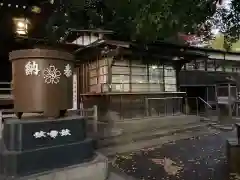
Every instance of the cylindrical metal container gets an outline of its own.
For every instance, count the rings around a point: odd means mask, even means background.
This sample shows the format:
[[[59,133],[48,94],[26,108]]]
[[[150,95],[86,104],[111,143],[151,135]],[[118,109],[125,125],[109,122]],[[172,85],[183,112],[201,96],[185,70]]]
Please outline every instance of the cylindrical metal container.
[[[72,54],[62,51],[37,48],[35,49],[29,49],[12,51],[9,56],[9,58],[12,63],[12,68],[13,88],[12,92],[14,99],[14,110],[17,115],[21,117],[21,113],[26,113],[43,112],[44,115],[48,117],[58,117],[64,115],[67,109],[72,108],[72,89],[73,85],[72,79],[72,75],[74,67],[74,57]]]

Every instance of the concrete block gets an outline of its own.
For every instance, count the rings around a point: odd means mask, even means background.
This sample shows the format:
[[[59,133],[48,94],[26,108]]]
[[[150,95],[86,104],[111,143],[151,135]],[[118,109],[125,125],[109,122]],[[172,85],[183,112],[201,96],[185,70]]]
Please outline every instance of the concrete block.
[[[230,174],[232,172],[236,173],[240,173],[240,145],[237,139],[238,138],[231,138],[233,139],[228,139],[227,142],[227,147],[226,145],[227,151],[226,150],[227,154],[227,159],[229,167]]]
[[[60,169],[56,169],[52,171],[44,172],[46,173],[37,174],[21,178],[18,180],[106,180],[108,177],[108,159],[104,156],[98,153],[97,153],[95,158],[93,161],[85,163]]]

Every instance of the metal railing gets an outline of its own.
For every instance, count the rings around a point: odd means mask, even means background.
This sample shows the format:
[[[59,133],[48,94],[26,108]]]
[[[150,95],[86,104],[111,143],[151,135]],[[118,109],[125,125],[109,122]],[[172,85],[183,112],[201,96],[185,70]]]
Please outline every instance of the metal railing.
[[[117,106],[120,108],[118,110],[115,106],[115,112],[119,112],[118,114],[121,120],[122,119],[139,119],[149,117],[157,117],[174,116],[183,114],[188,115],[207,116],[205,117],[217,116],[218,111],[214,109],[213,105],[210,104],[202,98],[200,97],[167,97],[165,98],[145,98],[144,101],[138,101],[138,103],[125,102],[125,103],[122,102],[121,106]]]
[[[213,105],[212,105],[203,99],[204,98],[198,97],[186,97],[184,103],[185,111],[184,109],[185,114],[191,115],[195,115],[209,117],[216,115],[217,111],[217,110],[214,109]]]
[[[112,119],[117,120],[115,121],[121,120],[125,120],[138,119],[140,120],[149,117],[155,117],[174,116],[183,114],[190,115],[210,115],[212,110],[214,109],[211,104],[210,104],[203,99],[199,97],[180,97],[176,96],[170,97],[157,97],[157,95],[127,95],[129,96],[114,95],[113,97],[109,96],[106,101],[106,97],[99,99],[100,103],[99,104],[99,114],[102,121],[107,121],[108,117],[105,116],[110,114]],[[88,105],[85,101],[84,103]],[[91,105],[91,103],[88,104]]]
[[[212,106],[210,104],[200,97],[197,98],[202,101],[205,105],[212,109]]]
[[[146,98],[145,100],[146,104],[145,109],[146,107],[146,116],[165,116],[178,115],[182,113],[183,113],[183,106],[182,108],[183,97],[168,97],[164,98]]]
[[[97,105],[95,105],[91,108],[83,108],[82,104],[80,102],[80,109],[75,109],[77,110],[71,109],[70,109],[67,111],[71,113],[72,112],[73,112],[83,117],[87,118],[87,120],[92,120],[93,130],[94,133],[97,133],[98,131],[98,110]]]
[[[12,89],[11,84],[10,82],[0,82],[0,99],[3,100],[7,100],[12,99],[12,95],[11,93]]]
[[[12,87],[11,86],[11,82],[0,82],[0,94],[11,94]]]
[[[183,100],[183,97],[177,97],[155,98],[149,98],[145,97],[136,99],[134,98],[129,97],[129,99],[125,99],[121,98],[112,102],[110,108],[106,110],[109,111],[115,112],[115,116],[118,116],[118,119],[142,119],[148,117],[161,116],[159,117],[178,115],[182,113],[183,113],[183,108],[182,104]]]
[[[146,101],[146,115],[149,116],[172,116],[181,114],[192,115],[205,116],[209,117],[215,115],[216,115],[217,112],[212,105],[211,105],[201,97],[169,97],[165,98],[147,98]]]

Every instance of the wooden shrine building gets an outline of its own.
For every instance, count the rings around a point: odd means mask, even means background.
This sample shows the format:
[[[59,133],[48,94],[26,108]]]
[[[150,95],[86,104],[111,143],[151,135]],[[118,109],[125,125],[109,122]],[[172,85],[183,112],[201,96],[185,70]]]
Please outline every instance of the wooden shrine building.
[[[201,54],[188,52],[187,48],[180,48],[174,45],[170,46],[163,44],[151,44],[146,46],[134,43],[100,39],[87,46],[81,48],[75,52],[77,64],[76,68],[78,80],[78,105],[81,102],[84,107],[92,107],[92,105],[98,105],[100,114],[103,115],[110,111],[115,112],[121,118],[138,118],[153,115],[160,115],[168,113],[169,108],[171,113],[182,112],[181,107],[182,102],[185,92],[179,92],[179,73],[183,65],[193,59],[206,58]],[[179,107],[173,107],[177,105]]]

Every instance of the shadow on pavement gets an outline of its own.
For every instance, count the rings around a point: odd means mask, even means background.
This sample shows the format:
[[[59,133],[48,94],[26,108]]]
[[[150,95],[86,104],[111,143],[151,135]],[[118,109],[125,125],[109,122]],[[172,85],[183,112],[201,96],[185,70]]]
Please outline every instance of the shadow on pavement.
[[[228,134],[221,132],[223,133],[203,136],[182,140],[177,141],[174,143],[166,144],[159,148],[144,149],[138,152],[125,154],[126,155],[117,156],[114,162],[114,166],[120,169],[125,172],[125,173],[138,179],[159,180],[219,180],[230,180],[229,175],[228,168],[226,160],[225,151],[225,145]]]

